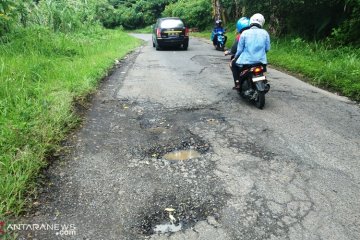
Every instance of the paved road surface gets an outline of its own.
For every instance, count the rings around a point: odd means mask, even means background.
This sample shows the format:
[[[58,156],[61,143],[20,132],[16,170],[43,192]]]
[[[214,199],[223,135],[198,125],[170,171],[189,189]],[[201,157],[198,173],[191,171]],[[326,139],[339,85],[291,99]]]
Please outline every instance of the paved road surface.
[[[71,152],[52,165],[47,173],[48,179],[34,211],[22,220],[34,224],[61,224],[76,228],[75,232],[63,232],[56,230],[19,232],[27,239],[109,239],[132,240],[136,239],[169,240],[225,240],[240,239],[247,240],[266,239],[317,240],[321,239],[360,240],[360,115],[359,106],[343,98],[311,86],[295,78],[270,68],[268,76],[271,82],[271,91],[267,94],[264,110],[260,110],[239,98],[236,92],[231,89],[233,84],[228,66],[228,58],[205,41],[191,38],[188,51],[169,49],[156,52],[150,41],[122,61],[119,68],[104,83],[94,98],[92,107],[87,113],[84,125],[69,142]],[[189,153],[195,157],[189,160],[171,160],[171,157],[180,158]],[[181,150],[188,151],[169,156],[165,154]],[[150,35],[135,35],[149,41]]]

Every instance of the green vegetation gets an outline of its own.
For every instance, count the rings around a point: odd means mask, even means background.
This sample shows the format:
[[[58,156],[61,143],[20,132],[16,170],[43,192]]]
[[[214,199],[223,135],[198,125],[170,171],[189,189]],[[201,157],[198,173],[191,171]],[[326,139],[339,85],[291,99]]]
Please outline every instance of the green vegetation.
[[[122,31],[106,30],[99,27],[93,27],[85,31],[79,31],[71,33],[56,32],[40,26],[34,26],[29,28],[18,28],[7,34],[0,44],[0,185],[0,217],[6,214],[19,214],[26,203],[25,198],[26,194],[34,188],[34,181],[40,169],[47,164],[45,160],[48,154],[57,150],[57,145],[64,137],[68,130],[75,126],[77,119],[73,112],[73,100],[82,98],[94,90],[100,80],[114,63],[115,59],[120,58],[141,43]]]
[[[227,22],[234,22],[242,16],[250,17],[257,12],[262,13],[265,17],[269,31],[274,36],[285,36],[292,35],[307,40],[316,41],[327,38],[331,38],[338,45],[354,44],[358,46],[360,43],[360,0],[318,0],[314,1],[292,0],[275,0],[271,1],[255,0],[211,0],[220,6],[220,17]]]
[[[152,25],[142,28],[133,30],[129,30],[126,32],[131,32],[129,33],[133,32],[146,34],[147,33],[152,33],[153,27],[152,29],[153,25]]]
[[[58,150],[58,143],[64,139],[66,133],[77,124],[78,120],[73,111],[74,100],[83,98],[94,90],[100,80],[113,65],[115,60],[122,57],[131,50],[140,44],[139,40],[134,39],[122,31],[106,30],[100,24],[102,7],[108,0],[78,0],[68,1],[42,0],[38,1],[28,0],[21,1],[5,0],[0,2],[0,219],[7,214],[18,215],[26,204],[26,196],[35,190],[35,180],[41,168],[46,165],[46,158]]]
[[[275,0],[271,1],[253,0],[142,0],[136,1],[132,0],[87,0],[88,4],[82,7],[86,9],[89,13],[95,12],[94,18],[89,19],[84,16],[80,19],[97,20],[104,26],[108,28],[116,28],[121,26],[125,29],[130,29],[141,28],[154,24],[156,19],[160,17],[174,16],[183,18],[189,27],[196,27],[203,31],[208,26],[213,24],[215,19],[221,18],[226,24],[234,22],[242,16],[250,16],[257,12],[262,13],[265,17],[269,31],[272,35],[277,37],[292,36],[312,41],[317,40],[330,39],[338,45],[345,45],[349,44],[358,46],[360,43],[360,0],[320,0],[314,1],[292,0]],[[47,0],[53,6],[55,2],[68,2],[64,1]],[[79,6],[84,5],[84,0],[74,0],[74,2],[80,2]],[[59,15],[63,15],[62,11]]]
[[[330,48],[327,43],[321,42],[307,42],[299,38],[296,38],[291,40],[285,39],[273,39],[272,44],[272,48],[268,55],[270,64],[277,66],[295,73],[299,73],[307,79],[307,81],[316,86],[339,93],[352,99],[360,102],[360,49],[351,47]]]
[[[208,26],[212,21],[212,6],[210,1],[206,0],[198,0],[196,1],[178,1],[175,3],[168,5],[163,12],[163,16],[176,16],[180,17],[185,20],[188,27],[196,27],[202,30]]]

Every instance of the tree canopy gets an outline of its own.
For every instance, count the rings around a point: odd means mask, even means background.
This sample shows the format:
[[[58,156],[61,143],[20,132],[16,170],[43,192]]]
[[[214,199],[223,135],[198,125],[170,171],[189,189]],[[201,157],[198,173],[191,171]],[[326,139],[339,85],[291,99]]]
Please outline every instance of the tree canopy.
[[[264,0],[220,0],[222,6],[223,16],[229,21],[233,21],[242,16],[247,16],[249,17],[253,14],[258,12],[263,14],[267,22],[267,27],[271,33],[279,36],[286,35],[293,35],[312,40],[322,39],[328,37],[332,37],[342,44],[353,43],[359,44],[360,30],[360,0]]]
[[[333,39],[339,44],[360,44],[360,0],[254,0],[21,0],[0,0],[0,37],[15,27],[26,27],[30,25],[42,25],[58,31],[71,31],[89,25],[100,24],[107,28],[122,27],[128,29],[141,28],[153,24],[158,17],[165,16],[175,16],[183,18],[189,27],[195,27],[203,29],[211,25],[217,17],[221,17],[227,25],[235,24],[236,20],[242,16],[248,17],[257,12],[264,14],[266,21],[266,28],[273,34],[278,36],[291,35],[311,40],[328,39]]]

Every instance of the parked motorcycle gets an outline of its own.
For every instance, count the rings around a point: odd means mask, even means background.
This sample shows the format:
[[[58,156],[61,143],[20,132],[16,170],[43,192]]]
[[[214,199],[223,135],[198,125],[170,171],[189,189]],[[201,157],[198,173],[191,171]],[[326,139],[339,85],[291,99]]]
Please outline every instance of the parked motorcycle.
[[[265,94],[270,90],[270,86],[264,73],[265,71],[264,67],[261,63],[259,64],[255,64],[244,70],[240,74],[240,79],[242,79],[241,87],[239,91],[240,96],[254,103],[260,109],[264,108],[265,102]]]

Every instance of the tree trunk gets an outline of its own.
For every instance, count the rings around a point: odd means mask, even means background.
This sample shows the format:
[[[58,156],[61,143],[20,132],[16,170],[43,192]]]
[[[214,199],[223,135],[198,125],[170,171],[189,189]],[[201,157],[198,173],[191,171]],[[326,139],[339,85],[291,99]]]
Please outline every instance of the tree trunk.
[[[235,0],[235,19],[239,19],[240,15],[240,8],[239,1],[237,0]]]
[[[221,16],[222,14],[220,0],[212,0],[213,10],[213,15],[215,20],[221,19]]]

